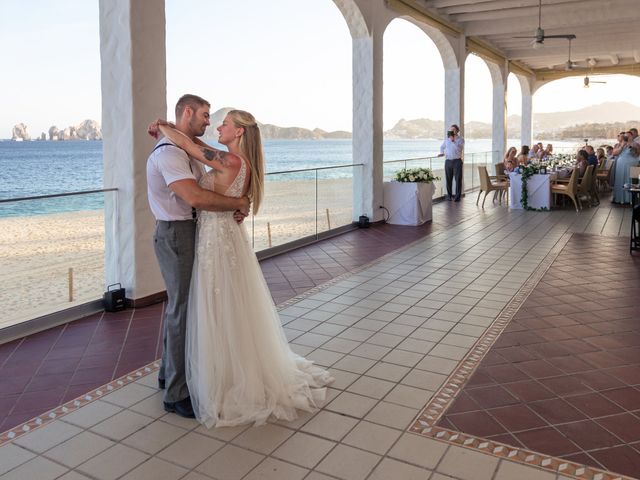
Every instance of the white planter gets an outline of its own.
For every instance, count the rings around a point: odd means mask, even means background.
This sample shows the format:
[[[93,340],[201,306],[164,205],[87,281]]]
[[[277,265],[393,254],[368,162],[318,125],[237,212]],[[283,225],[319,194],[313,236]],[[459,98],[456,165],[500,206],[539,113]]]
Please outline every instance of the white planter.
[[[435,191],[435,185],[432,183],[416,182],[384,182],[384,205],[389,212],[389,216],[388,223],[398,225],[409,225],[416,226],[432,220],[432,197]]]

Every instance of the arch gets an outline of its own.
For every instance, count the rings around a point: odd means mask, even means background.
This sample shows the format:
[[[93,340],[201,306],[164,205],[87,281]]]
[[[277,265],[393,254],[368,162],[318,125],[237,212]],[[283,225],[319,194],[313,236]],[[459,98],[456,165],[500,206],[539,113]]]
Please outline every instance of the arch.
[[[465,58],[459,58],[458,49],[454,46],[457,41],[442,32],[436,28],[422,23],[411,17],[403,16],[399,17],[412,23],[422,30],[433,42],[436,46],[440,54],[443,65],[445,69],[457,69],[463,64],[466,59],[466,52],[463,56]]]
[[[355,0],[332,0],[342,14],[347,24],[352,37],[353,38],[367,38],[370,34],[369,29],[362,13]]]
[[[410,22],[406,16],[394,18],[385,29],[383,39],[383,125],[385,130],[392,128],[402,119],[407,120],[421,118],[440,118],[444,107],[445,72],[440,53],[432,39],[414,22]],[[407,45],[412,45],[411,51],[407,51]]]
[[[508,74],[504,68],[496,63],[488,60],[482,56],[478,55],[484,62],[487,66],[489,70],[491,77],[493,85],[506,85],[507,81],[505,74]]]

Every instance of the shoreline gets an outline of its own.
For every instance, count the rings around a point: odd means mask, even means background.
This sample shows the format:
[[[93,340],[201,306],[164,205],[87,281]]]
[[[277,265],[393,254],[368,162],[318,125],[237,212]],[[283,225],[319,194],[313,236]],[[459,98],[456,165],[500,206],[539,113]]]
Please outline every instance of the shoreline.
[[[102,298],[104,291],[105,242],[104,211],[100,209],[44,214],[4,217],[0,218],[0,276],[11,280],[0,291],[0,308],[3,312],[0,328],[86,302]],[[253,249],[257,251],[269,248],[269,231],[271,235],[271,247],[313,234],[328,230],[327,215],[328,210],[332,229],[352,222],[352,179],[325,179],[318,182],[318,216],[316,228],[316,200],[314,180],[303,180],[266,182],[264,202],[259,215],[245,224],[250,240],[253,232]],[[69,302],[69,268],[73,268],[73,300]],[[148,240],[152,246],[151,233]]]

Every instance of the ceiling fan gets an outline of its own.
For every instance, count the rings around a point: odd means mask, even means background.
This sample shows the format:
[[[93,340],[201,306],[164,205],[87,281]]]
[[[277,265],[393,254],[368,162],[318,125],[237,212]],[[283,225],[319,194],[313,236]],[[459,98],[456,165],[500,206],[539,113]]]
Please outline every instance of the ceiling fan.
[[[539,0],[538,25],[534,36],[517,36],[512,38],[529,38],[533,40],[532,45],[533,48],[536,49],[543,47],[545,39],[552,38],[559,38],[571,40],[576,38],[576,36],[572,34],[567,34],[545,35],[544,31],[541,27],[541,20],[542,0]]]
[[[571,44],[572,40],[576,37],[572,36],[573,38],[568,38],[569,44],[568,59],[565,63],[564,65],[565,71],[570,71],[574,70],[577,65],[577,63],[573,62],[571,59]]]
[[[602,81],[590,80],[589,76],[587,74],[583,80],[584,88],[589,88],[590,84],[595,83],[604,84],[608,83],[606,81]]]

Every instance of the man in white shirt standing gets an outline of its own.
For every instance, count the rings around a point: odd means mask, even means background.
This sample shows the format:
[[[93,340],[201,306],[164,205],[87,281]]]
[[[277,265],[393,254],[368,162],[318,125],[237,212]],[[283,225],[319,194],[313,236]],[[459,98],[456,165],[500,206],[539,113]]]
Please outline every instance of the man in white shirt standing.
[[[166,287],[168,296],[164,317],[163,342],[164,346],[158,380],[159,387],[164,389],[164,410],[189,418],[194,417],[185,374],[185,338],[188,297],[194,258],[196,232],[195,209],[215,211],[237,211],[235,218],[239,222],[249,213],[249,201],[247,197],[232,198],[201,188],[197,183],[204,172],[202,164],[190,158],[187,153],[165,138],[161,138],[149,157],[147,163],[148,200],[156,221],[156,227],[153,239],[155,252]],[[177,129],[192,139],[202,136],[209,124],[210,104],[199,96],[187,94],[178,99],[175,110]],[[149,133],[156,138],[158,133],[156,128],[150,127]]]
[[[447,193],[447,200],[455,199],[456,203],[460,201],[462,190],[462,178],[463,164],[462,157],[464,145],[464,140],[457,125],[453,124],[447,133],[447,137],[443,142],[440,148],[440,154],[437,156],[445,156],[445,173]],[[456,187],[455,194],[452,194],[452,180],[455,178]]]

